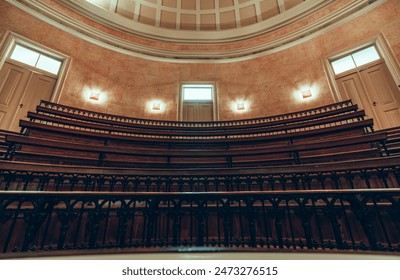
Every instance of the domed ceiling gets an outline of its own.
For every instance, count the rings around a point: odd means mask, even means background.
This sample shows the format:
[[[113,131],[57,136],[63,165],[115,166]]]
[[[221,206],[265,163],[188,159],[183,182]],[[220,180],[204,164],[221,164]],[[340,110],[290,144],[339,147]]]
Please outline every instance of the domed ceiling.
[[[325,5],[329,4],[333,0],[71,0],[67,1],[63,0],[62,2],[90,16],[119,28],[123,28],[127,31],[131,31],[149,37],[167,40],[186,40],[197,41],[215,39],[221,40],[254,35],[260,32],[264,32],[300,18]]]
[[[106,10],[134,21],[153,26],[171,29],[186,30],[223,30],[242,27],[254,24],[271,18],[287,11],[305,2],[313,2],[309,0],[240,0],[178,0],[122,0],[117,1],[109,0],[86,0],[89,2]]]
[[[385,2],[385,0],[6,0],[34,16],[73,35],[103,47],[132,56],[160,61],[191,63],[233,62],[256,58],[285,49],[308,40]]]

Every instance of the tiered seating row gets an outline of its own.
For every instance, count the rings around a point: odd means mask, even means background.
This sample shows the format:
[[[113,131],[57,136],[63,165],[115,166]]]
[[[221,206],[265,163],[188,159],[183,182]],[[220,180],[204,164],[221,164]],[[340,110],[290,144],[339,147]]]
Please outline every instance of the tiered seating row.
[[[292,122],[298,122],[322,118],[334,114],[338,114],[357,111],[357,106],[353,104],[351,100],[344,101],[315,108],[291,113],[267,117],[241,120],[209,122],[190,122],[153,120],[125,117],[97,112],[45,101],[41,101],[40,105],[37,108],[37,112],[50,115],[60,116],[74,120],[80,120],[84,121],[111,125],[140,128],[159,129],[166,129],[193,130],[198,131],[203,130],[226,129],[230,130],[235,128],[252,127],[280,124],[288,124]]]
[[[198,130],[192,127],[181,126],[177,123],[162,126],[163,128],[131,125],[113,120],[107,120],[99,124],[101,118],[95,118],[82,113],[71,113],[38,105],[37,113],[29,112],[30,121],[22,120],[20,124],[28,132],[23,136],[7,136],[6,140],[13,145],[10,151],[15,160],[47,163],[113,167],[182,168],[231,167],[289,165],[367,158],[380,156],[385,147],[386,133],[372,133],[373,121],[364,119],[364,111],[355,111],[356,107],[344,102],[345,106],[329,105],[325,107],[338,109],[320,109],[321,113],[294,113],[289,122],[273,119],[269,122],[262,122],[258,119],[245,121],[248,125],[225,122],[223,126],[209,127]]]
[[[229,122],[203,123],[189,123],[143,120],[96,113],[42,101],[36,112],[29,113],[30,121],[21,121],[25,135],[6,135],[9,145],[8,154],[14,161],[0,161],[0,229],[4,237],[0,239],[0,251],[4,253],[81,249],[128,248],[185,248],[199,247],[275,249],[292,251],[297,250],[365,250],[399,252],[399,196],[400,176],[399,157],[389,156],[385,149],[386,133],[372,131],[373,120],[364,119],[364,113],[349,102],[343,102],[314,109],[275,117]]]

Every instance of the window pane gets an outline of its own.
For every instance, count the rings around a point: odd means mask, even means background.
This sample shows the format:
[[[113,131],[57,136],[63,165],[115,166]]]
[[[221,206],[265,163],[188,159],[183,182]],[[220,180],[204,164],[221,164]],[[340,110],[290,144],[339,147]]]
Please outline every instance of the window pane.
[[[208,85],[198,85],[194,86],[183,86],[183,99],[186,101],[205,100],[212,100],[212,90],[213,90],[212,86]]]
[[[37,61],[39,57],[39,53],[36,52],[27,48],[17,45],[16,46],[10,58],[17,61],[27,64],[31,66],[35,66]]]
[[[370,47],[355,53],[352,55],[357,66],[361,66],[370,62],[375,61],[380,59],[379,55],[376,50],[374,46],[372,46]]]
[[[61,62],[52,58],[42,55],[41,55],[38,62],[36,66],[38,68],[46,71],[57,75],[61,65]]]
[[[332,66],[334,70],[335,74],[339,74],[351,69],[356,68],[356,66],[351,56],[347,56],[345,57],[332,62]]]

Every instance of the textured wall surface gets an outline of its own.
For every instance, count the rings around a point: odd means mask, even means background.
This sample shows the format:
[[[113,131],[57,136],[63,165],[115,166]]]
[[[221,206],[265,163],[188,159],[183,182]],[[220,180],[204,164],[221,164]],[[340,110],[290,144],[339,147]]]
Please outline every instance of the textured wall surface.
[[[7,29],[72,57],[72,62],[61,94],[60,103],[108,113],[145,118],[173,120],[177,120],[180,82],[210,81],[216,84],[220,120],[227,120],[266,116],[305,109],[330,103],[334,101],[324,72],[321,58],[383,32],[398,62],[400,59],[400,0],[389,0],[374,9],[358,17],[303,43],[282,51],[247,61],[231,63],[169,63],[146,60],[114,52],[73,36],[27,14],[4,1],[0,1],[0,40],[4,37]],[[84,92],[91,89],[100,89],[106,98],[105,102],[96,104],[85,99]],[[165,103],[165,107],[158,114],[154,114],[146,108],[149,101],[156,99]],[[248,102],[248,111],[239,114],[231,109],[232,104],[240,99]],[[313,98],[300,100],[296,96],[303,87],[311,87],[314,92]]]

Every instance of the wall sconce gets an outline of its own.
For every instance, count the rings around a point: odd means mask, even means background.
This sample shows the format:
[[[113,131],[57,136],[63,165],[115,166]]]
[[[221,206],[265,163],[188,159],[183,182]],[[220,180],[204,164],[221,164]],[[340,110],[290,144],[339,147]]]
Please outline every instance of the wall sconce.
[[[152,110],[156,110],[157,111],[161,110],[161,104],[158,102],[153,102],[152,105]]]
[[[246,109],[245,108],[245,104],[243,103],[239,103],[235,104],[237,105],[236,109],[239,111]]]
[[[303,99],[307,98],[312,97],[312,94],[311,89],[306,89],[308,90],[305,90],[301,92],[302,94]]]
[[[100,92],[98,91],[91,91],[90,94],[89,99],[96,101],[98,101],[100,98]]]

